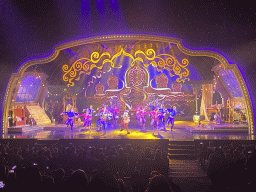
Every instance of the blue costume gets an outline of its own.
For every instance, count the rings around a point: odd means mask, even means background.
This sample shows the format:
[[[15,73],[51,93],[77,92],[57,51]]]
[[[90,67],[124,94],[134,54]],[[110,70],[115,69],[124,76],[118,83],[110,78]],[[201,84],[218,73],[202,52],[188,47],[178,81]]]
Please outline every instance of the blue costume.
[[[149,105],[149,106],[151,109],[151,111],[154,111],[156,107],[155,105]]]
[[[147,106],[151,108],[151,111],[153,111],[157,108],[160,107],[160,104],[157,102],[152,105],[149,105]]]
[[[165,114],[166,110],[163,108],[159,108],[159,113],[163,114],[161,115],[159,115],[159,119],[162,123],[164,128],[164,130],[166,130],[165,125]]]
[[[168,126],[170,122],[172,124],[171,127],[171,131],[173,129],[174,125],[174,117],[175,117],[177,113],[184,113],[181,111],[177,111],[173,109],[165,109],[169,112],[169,116],[167,120],[167,124]]]
[[[107,110],[103,110],[100,114],[100,118],[102,126],[102,129],[104,133],[102,134],[105,135],[106,133],[106,129],[107,125],[106,121],[108,116],[108,111]]]
[[[90,128],[92,123],[92,116],[94,115],[91,115],[95,112],[94,109],[89,108],[88,111],[89,109],[89,115],[91,116],[90,120],[89,118],[88,121]]]
[[[89,109],[89,113],[92,117],[92,113],[94,112],[94,109],[89,108],[88,111]]]
[[[68,116],[68,118],[66,122],[65,121],[66,124],[71,126],[71,130],[73,130],[73,118],[75,115],[79,115],[80,114],[70,111],[66,111],[68,112],[63,112],[63,114],[67,114]]]
[[[107,119],[110,115],[110,111],[106,108],[103,108],[99,109],[99,110],[97,115],[100,116],[100,120],[99,118],[96,123],[98,125],[96,126],[102,127],[103,133],[104,131],[103,135],[107,134],[106,133],[107,123]]]

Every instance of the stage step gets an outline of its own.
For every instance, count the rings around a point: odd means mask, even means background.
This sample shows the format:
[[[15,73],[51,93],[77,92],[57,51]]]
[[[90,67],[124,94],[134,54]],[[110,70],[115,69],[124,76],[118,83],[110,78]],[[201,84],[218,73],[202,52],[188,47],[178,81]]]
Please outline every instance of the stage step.
[[[192,160],[197,159],[197,155],[195,154],[174,154],[168,153],[168,155],[169,159],[184,160]]]
[[[193,191],[208,192],[212,191],[212,186],[210,178],[209,178],[206,176],[202,177],[173,177],[172,180],[175,184],[179,186],[182,192],[189,192]]]
[[[216,127],[213,127],[214,130],[221,130],[230,129],[234,130],[239,129],[243,129],[248,130],[248,126],[231,126],[229,127],[220,126]]]
[[[175,160],[171,159],[173,160],[169,160],[169,175],[172,177],[201,177],[206,175],[201,168],[199,164],[198,160]]]
[[[248,129],[220,129],[216,130],[190,130],[191,133],[206,133],[204,134],[211,133],[248,133]]]
[[[194,147],[194,141],[193,140],[189,141],[179,140],[169,140],[169,145],[184,145],[182,146],[189,145],[193,145]]]
[[[169,141],[168,152],[168,158],[171,159],[184,160],[193,159],[197,159],[197,154],[196,154],[194,141]]]
[[[28,112],[36,122],[37,125],[42,125],[51,124],[51,120],[50,119],[45,112],[43,108],[42,108],[38,105],[34,106],[26,106],[26,108]]]
[[[180,144],[178,145],[172,144],[167,145],[170,147],[168,148],[175,149],[188,149],[193,150],[194,149],[194,145],[195,144],[192,145],[184,145]],[[194,140],[193,142],[194,143]]]
[[[194,150],[188,149],[170,149],[169,147],[168,152],[171,154],[193,154],[196,152]]]

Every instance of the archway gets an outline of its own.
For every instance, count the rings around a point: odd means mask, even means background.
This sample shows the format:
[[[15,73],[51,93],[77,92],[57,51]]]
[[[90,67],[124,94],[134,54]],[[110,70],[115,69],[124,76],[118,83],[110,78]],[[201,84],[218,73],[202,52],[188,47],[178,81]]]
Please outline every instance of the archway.
[[[229,64],[227,60],[220,54],[212,51],[200,51],[190,50],[184,47],[180,39],[161,36],[145,35],[111,35],[88,38],[63,44],[56,47],[54,53],[49,57],[42,59],[28,61],[21,66],[18,72],[13,74],[9,82],[5,96],[2,129],[3,134],[7,131],[9,119],[14,120],[12,116],[13,110],[20,107],[25,109],[29,106],[36,105],[42,106],[42,102],[48,102],[49,97],[56,101],[62,100],[64,89],[73,92],[76,97],[84,97],[83,106],[77,103],[78,110],[88,105],[93,101],[96,106],[102,103],[109,103],[112,98],[120,98],[120,92],[124,95],[130,94],[130,89],[125,83],[124,75],[128,68],[133,66],[137,63],[148,70],[149,83],[143,88],[143,92],[145,103],[157,98],[170,105],[177,105],[184,110],[188,110],[194,104],[194,93],[190,91],[191,88],[186,87],[184,82],[205,80],[209,80],[216,86],[218,91],[223,95],[225,108],[227,104],[228,99],[235,103],[236,106],[244,108],[249,129],[249,133],[254,135],[255,131],[254,120],[251,102],[245,82],[240,72],[235,64]],[[21,101],[17,100],[17,91],[20,88],[22,80],[27,73],[35,73],[37,77],[45,74],[46,79],[40,83],[39,89],[36,92],[35,98],[30,101]],[[157,87],[154,80],[160,73],[164,73],[168,78],[167,87]],[[108,88],[107,80],[113,73],[117,78],[119,82],[116,89]],[[103,86],[103,94],[95,94],[95,87],[100,82]],[[172,91],[172,85],[174,82],[179,83],[179,90],[184,90],[179,92]],[[122,99],[120,99],[120,105],[122,105]],[[211,106],[205,106],[210,109]]]

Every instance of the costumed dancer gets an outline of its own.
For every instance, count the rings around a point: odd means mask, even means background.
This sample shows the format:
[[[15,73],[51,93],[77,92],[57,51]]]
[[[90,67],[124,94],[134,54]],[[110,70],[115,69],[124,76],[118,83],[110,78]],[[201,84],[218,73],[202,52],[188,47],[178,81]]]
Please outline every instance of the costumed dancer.
[[[157,132],[159,136],[159,117],[163,115],[164,114],[160,113],[158,108],[157,107],[154,111],[150,112],[150,115],[152,119],[150,124],[152,127],[156,126],[157,128]],[[153,134],[154,136],[154,133]]]
[[[84,119],[83,117],[84,122],[83,123],[83,127],[85,127],[85,126],[89,128],[89,132],[91,133],[91,127],[92,117],[90,113],[89,109],[86,109],[84,114],[78,116],[78,117],[82,117],[83,115]]]
[[[151,121],[150,124],[152,127],[153,130],[155,125],[156,126],[157,124],[157,127],[159,123],[159,119],[158,116],[156,112],[157,112],[157,108],[153,110],[154,111],[149,112],[149,116],[151,117]]]
[[[145,109],[142,105],[141,108],[139,111],[139,122],[142,130],[145,130],[146,120],[146,119],[145,115],[148,114],[145,110]]]
[[[172,106],[174,107],[171,109],[167,109],[168,113],[169,111],[169,116],[167,120],[167,124],[168,126],[170,122],[171,124],[171,131],[173,131],[174,123],[174,118],[178,112],[179,113],[184,114],[184,112],[180,111],[176,111],[176,106]]]
[[[91,107],[87,110],[89,110],[89,113],[92,117],[92,114],[96,111],[94,110],[92,105],[89,106]]]
[[[100,120],[101,112],[100,114],[101,110],[102,109],[98,109],[98,113],[94,116],[98,116],[100,118],[98,119],[97,119],[96,123],[96,127],[99,129],[96,131],[101,131],[102,124],[101,123],[101,118]]]
[[[103,109],[101,109],[99,110],[100,114],[100,119],[102,127],[103,133],[102,137],[103,136],[106,134],[107,118],[110,114],[110,113],[107,109],[107,105],[106,107],[105,103]]]
[[[66,122],[65,123],[68,127],[70,125],[72,132],[73,130],[73,123],[74,125],[73,118],[75,116],[80,114],[76,113],[75,114],[73,107],[71,107],[70,111],[66,111],[61,113],[60,115],[67,114],[68,116],[68,118]]]
[[[105,103],[104,103],[102,108],[97,108],[98,111],[96,115],[94,115],[99,117],[99,118],[96,122],[96,127],[99,129],[96,131],[101,131],[102,129],[101,117],[104,107],[106,106]]]
[[[216,124],[220,124],[221,123],[221,119],[218,113],[217,112],[214,116],[214,121],[215,119]]]
[[[158,102],[158,99],[156,99],[156,100],[152,102],[147,106],[151,108],[151,111],[154,111],[156,108],[160,106]]]
[[[129,111],[125,110],[123,115],[122,116],[123,119],[119,126],[120,126],[120,131],[123,131],[125,129],[127,131],[127,134],[131,134],[130,133],[128,130],[128,125],[130,121],[130,116],[129,118],[128,112]],[[124,128],[124,129],[122,128],[123,126]]]
[[[165,123],[165,119],[166,109],[164,107],[163,101],[162,104],[160,106],[159,110],[160,116],[159,114],[159,119],[162,123],[164,128],[163,131],[166,131]]]
[[[95,113],[95,110],[94,110],[92,105],[91,104],[88,110],[89,110],[89,113],[91,117],[89,120],[90,126],[90,130],[91,128],[92,123],[93,113]]]
[[[118,125],[118,113],[120,113],[120,111],[115,104],[115,107],[110,109],[111,113],[112,113],[113,123],[114,127],[117,127]]]
[[[140,106],[136,106],[134,107],[136,110],[136,116],[135,117],[137,121],[139,127],[140,125]]]

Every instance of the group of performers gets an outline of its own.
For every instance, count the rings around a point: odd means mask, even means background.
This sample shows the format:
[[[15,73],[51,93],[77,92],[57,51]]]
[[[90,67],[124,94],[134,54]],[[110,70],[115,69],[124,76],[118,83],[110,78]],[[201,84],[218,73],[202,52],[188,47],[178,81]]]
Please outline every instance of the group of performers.
[[[96,114],[93,116],[98,116],[99,118],[96,123],[99,128],[99,130],[103,131],[103,135],[107,134],[106,133],[107,123],[108,119],[112,121],[112,125],[116,128],[120,127],[120,131],[126,130],[129,135],[128,127],[130,120],[129,111],[125,110],[121,116],[120,111],[117,106],[111,108],[104,104],[103,103],[103,107],[98,109],[97,114],[94,109],[92,105],[87,109],[82,110],[84,113],[80,115],[74,112],[74,110],[71,106],[71,109],[60,114],[65,114],[69,117],[66,122],[67,126],[70,126],[73,132],[73,117],[82,117],[83,123],[83,127],[88,127],[90,133],[91,133],[92,117],[94,112]],[[161,122],[163,126],[163,131],[166,131],[166,122],[168,126],[171,122],[171,131],[173,131],[174,123],[174,118],[178,112],[179,113],[185,114],[181,111],[177,111],[175,106],[172,108],[165,108],[163,102],[160,106],[156,101],[153,106],[148,104],[147,109],[143,106],[135,106],[136,112],[135,118],[136,118],[138,125],[143,132],[147,129],[145,128],[146,122],[146,115],[148,115],[151,119],[150,125],[152,129],[156,128],[158,136],[159,134],[159,123]],[[165,117],[168,113],[169,115],[165,124]],[[118,124],[118,119],[121,118],[122,120],[120,124]]]
[[[179,113],[184,114],[184,112],[176,110],[176,106],[173,106],[173,108],[165,108],[163,103],[160,105],[154,105],[148,106],[152,109],[151,110],[150,112],[146,112],[144,107],[142,106],[135,107],[137,111],[136,114],[136,118],[138,122],[138,125],[141,126],[142,131],[143,130],[145,130],[146,118],[145,116],[146,114],[150,116],[151,117],[151,121],[150,124],[152,128],[156,127],[157,133],[159,136],[159,123],[161,122],[163,126],[163,131],[166,131],[166,128],[165,117],[168,112],[169,114],[167,121],[167,123],[168,127],[171,122],[171,131],[173,131],[174,123],[174,118],[178,112]]]

